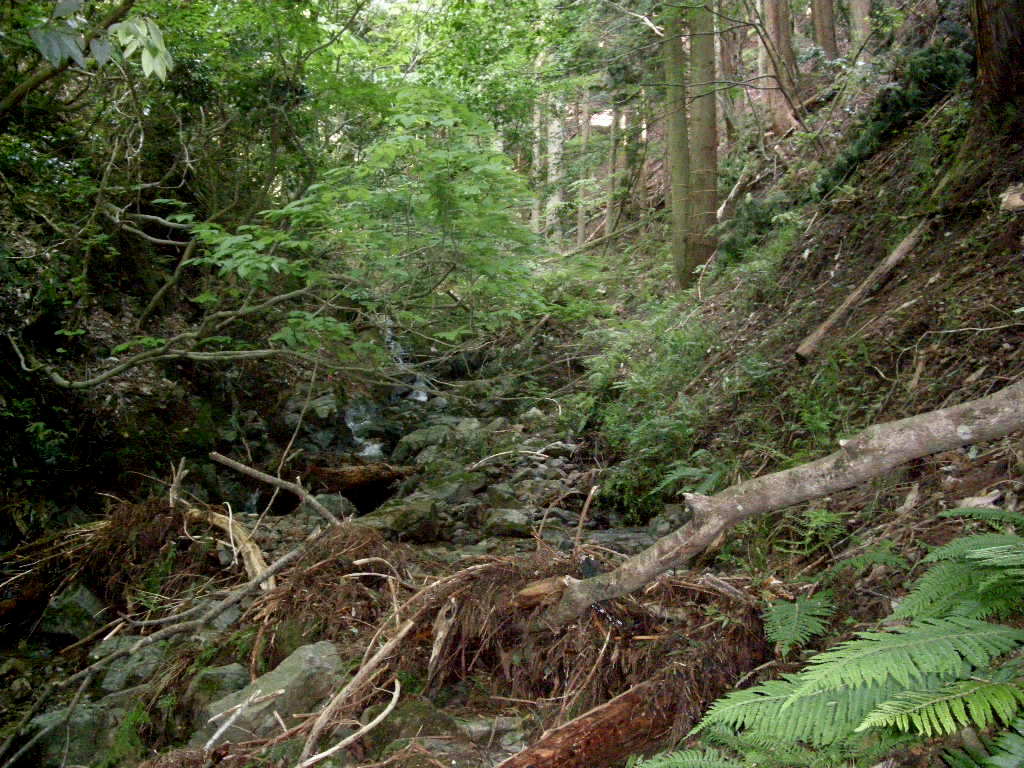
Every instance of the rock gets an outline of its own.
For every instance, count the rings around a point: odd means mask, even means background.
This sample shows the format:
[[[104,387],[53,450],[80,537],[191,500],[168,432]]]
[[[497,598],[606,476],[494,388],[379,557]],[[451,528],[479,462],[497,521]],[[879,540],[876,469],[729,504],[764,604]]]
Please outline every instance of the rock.
[[[545,445],[543,452],[549,456],[566,459],[571,457],[578,449],[577,445],[559,441]]]
[[[39,626],[40,630],[47,633],[72,636],[78,639],[86,637],[101,626],[100,615],[106,607],[88,588],[78,582],[74,582],[61,592],[52,597],[44,612]]]
[[[457,719],[457,724],[462,734],[471,741],[483,747],[499,745],[514,752],[518,752],[522,747],[526,746],[526,725],[524,717],[504,716]]]
[[[34,733],[52,726],[57,726],[42,736],[33,748],[31,763],[23,762],[41,768],[61,768],[74,765],[92,765],[106,755],[114,757],[111,751],[121,734],[126,715],[133,706],[141,708],[139,702],[142,691],[141,686],[109,695],[97,701],[81,700],[71,713],[67,723],[60,725],[67,714],[67,709],[63,708],[36,716],[30,723],[30,732]],[[128,758],[129,754],[115,757]]]
[[[431,496],[417,494],[405,498],[387,502],[378,509],[358,519],[360,524],[377,529],[391,538],[418,543],[429,543],[438,541],[442,533],[441,504]]]
[[[426,487],[423,492],[432,496],[450,505],[458,505],[466,502],[486,486],[486,479],[482,474],[466,472],[448,476],[441,484]]]
[[[371,752],[381,755],[405,746],[408,739],[415,737],[439,737],[447,741],[460,738],[461,734],[454,718],[436,707],[427,699],[420,697],[411,697],[401,701],[385,720],[365,737],[367,745]],[[383,710],[384,704],[377,704],[364,711],[360,719],[365,725]],[[431,750],[433,757],[438,756]],[[422,740],[417,738],[418,744]]]
[[[271,736],[280,731],[275,712],[287,723],[293,722],[290,715],[314,711],[317,705],[333,691],[342,678],[344,664],[333,643],[324,641],[298,648],[273,670],[263,675],[241,690],[211,702],[201,710],[202,727],[194,733],[189,742],[189,746],[203,746],[222,723],[219,719],[210,724],[211,718],[237,705],[243,704],[258,691],[260,696],[282,692],[261,702],[249,705],[226,731],[218,737],[218,744],[229,741],[236,742]]]
[[[418,453],[414,459],[414,464],[419,467],[425,467],[428,465],[437,463],[442,457],[442,447],[438,445],[430,445]]]
[[[587,532],[586,540],[605,548],[627,555],[632,555],[640,552],[652,545],[657,539],[646,530],[638,528],[615,528],[604,530]]]
[[[659,537],[669,534],[683,525],[691,519],[692,515],[683,504],[667,504],[663,511],[656,515],[648,521],[648,529],[654,536]]]
[[[226,665],[201,669],[189,684],[184,697],[183,706],[188,709],[194,728],[199,729],[205,725],[202,719],[203,713],[212,702],[243,689],[250,683],[248,670],[238,662]]]
[[[120,691],[130,686],[135,686],[148,681],[167,656],[166,649],[161,644],[155,643],[144,647],[132,654],[122,657],[111,662],[100,682],[100,688],[106,692]],[[100,643],[91,650],[89,655],[91,660],[95,661],[110,654],[129,649],[140,640],[142,636],[124,635],[117,635]]]
[[[545,413],[535,406],[526,411],[521,417],[522,421],[526,423],[533,423],[545,419]]]
[[[461,437],[479,432],[482,427],[480,420],[476,418],[469,417],[459,420],[455,427],[456,433]]]
[[[359,512],[353,503],[347,498],[340,494],[319,494],[312,497],[326,508],[339,519],[358,516]],[[299,512],[310,512],[324,525],[328,524],[327,520],[322,518],[318,512],[304,502],[299,508]]]
[[[487,504],[492,507],[509,507],[515,504],[519,500],[513,487],[506,483],[496,483],[487,487],[484,493],[484,497]]]
[[[483,527],[484,534],[491,536],[502,536],[527,537],[531,535],[532,523],[532,514],[528,510],[513,508],[497,508],[486,514]]]
[[[429,446],[442,445],[447,442],[452,433],[451,427],[443,424],[438,424],[416,430],[402,437],[398,442],[392,454],[393,461],[400,463],[405,462]]]

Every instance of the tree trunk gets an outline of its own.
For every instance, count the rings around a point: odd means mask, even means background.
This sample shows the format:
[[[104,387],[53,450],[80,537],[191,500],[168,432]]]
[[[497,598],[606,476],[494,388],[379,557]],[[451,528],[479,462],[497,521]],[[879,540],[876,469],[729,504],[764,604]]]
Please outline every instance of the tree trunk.
[[[531,231],[538,235],[542,233],[542,220],[545,180],[544,145],[543,141],[544,119],[544,106],[542,97],[538,97],[534,102],[532,118],[532,128],[533,134],[531,171],[534,194],[531,207],[530,222]],[[535,74],[539,75],[544,63],[544,54],[540,53],[535,60],[534,65]]]
[[[871,0],[850,0],[850,21],[851,41],[850,56],[859,60],[868,61],[870,57],[866,49],[867,42],[871,31],[870,15],[871,7]]]
[[[791,18],[789,4],[789,0],[764,0],[763,7],[764,38],[762,42],[765,54],[764,58],[766,69],[762,74],[770,77],[767,101],[774,131],[777,136],[783,136],[797,124],[793,106],[796,90],[795,83],[796,63],[792,45]]]
[[[718,37],[719,45],[719,68],[722,80],[728,83],[738,83],[741,79],[741,52],[747,36],[747,28],[738,26],[720,15],[718,19],[719,25]],[[719,91],[719,95],[726,138],[731,143],[738,140],[738,131],[734,100],[729,88]],[[731,10],[724,1],[720,0],[719,7],[722,14],[731,15]]]
[[[659,540],[648,549],[624,561],[617,569],[583,581],[566,576],[553,585],[546,600],[552,603],[541,619],[549,625],[561,626],[579,616],[594,603],[637,591],[665,571],[684,567],[728,530],[745,519],[850,488],[886,473],[908,461],[966,445],[995,440],[1024,429],[1024,380],[991,395],[959,405],[869,427],[851,439],[840,441],[840,450],[822,458],[793,468],[739,483],[712,497],[686,493],[685,503],[694,516],[687,524]]]
[[[617,209],[618,183],[618,147],[620,140],[620,130],[621,112],[616,102],[612,109],[612,122],[610,128],[610,146],[609,151],[605,229],[605,236],[612,234],[617,223],[618,215]],[[613,94],[611,99],[615,100],[617,96]]]
[[[563,198],[563,168],[564,128],[562,104],[554,99],[548,125],[548,153],[547,160],[548,184],[550,191],[546,206],[546,229],[554,247],[561,252],[563,233],[561,218]]]
[[[586,202],[586,196],[583,183],[589,176],[589,166],[588,157],[591,132],[591,114],[589,89],[584,89],[581,100],[580,119],[581,147],[581,176],[576,198],[577,206],[576,241],[577,247],[581,247],[585,244],[587,235],[586,229],[588,212]]]
[[[835,33],[834,12],[834,0],[812,0],[812,11],[815,42],[824,52],[828,60],[835,60],[839,58],[839,52]]]
[[[690,242],[687,261],[690,271],[708,262],[717,247],[717,239],[711,231],[717,222],[718,195],[717,190],[718,173],[717,160],[718,147],[715,60],[715,19],[711,8],[707,5],[690,7],[692,92],[692,115],[690,121],[691,179],[692,183],[689,232]]]
[[[692,268],[688,262],[689,185],[690,179],[689,143],[686,104],[685,54],[682,45],[682,10],[675,6],[669,6],[665,12],[665,31],[663,43],[663,61],[666,86],[666,139],[668,146],[669,176],[669,190],[668,198],[671,214],[671,251],[675,278],[679,289],[686,288],[693,280]]]
[[[971,22],[975,37],[978,67],[978,98],[983,109],[996,110],[1001,106],[1020,105],[1024,100],[1024,72],[1021,67],[1024,60],[1024,0],[972,0],[970,7]]]

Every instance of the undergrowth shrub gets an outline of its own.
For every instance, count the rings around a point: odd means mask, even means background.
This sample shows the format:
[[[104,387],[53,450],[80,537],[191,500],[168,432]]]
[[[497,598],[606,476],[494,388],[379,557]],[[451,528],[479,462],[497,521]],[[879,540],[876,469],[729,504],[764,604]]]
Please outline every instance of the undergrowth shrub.
[[[894,75],[897,81],[880,93],[859,129],[857,137],[848,148],[841,153],[833,165],[821,173],[812,186],[813,197],[821,199],[849,177],[863,161],[875,153],[884,141],[924,114],[950,92],[968,76],[971,64],[971,57],[962,51],[941,45],[934,45],[913,52],[896,62]]]

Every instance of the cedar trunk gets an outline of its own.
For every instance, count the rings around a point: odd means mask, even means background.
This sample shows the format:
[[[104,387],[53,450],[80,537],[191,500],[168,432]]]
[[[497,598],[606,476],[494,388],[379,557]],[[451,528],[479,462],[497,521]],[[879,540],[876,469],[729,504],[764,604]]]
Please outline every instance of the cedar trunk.
[[[983,108],[990,109],[1006,105],[1021,105],[1024,101],[1024,19],[1024,0],[972,0],[970,7],[971,21],[976,42],[978,69],[978,96]]]
[[[828,60],[835,60],[839,58],[839,52],[836,39],[834,17],[834,0],[812,0],[812,10],[815,42],[825,53]]]
[[[763,0],[764,36],[762,40],[765,70],[761,74],[767,76],[767,101],[774,131],[778,137],[784,135],[797,124],[793,106],[796,89],[795,84],[796,62],[792,44],[791,19],[789,0]]]
[[[870,18],[871,0],[850,0],[850,22],[851,42],[850,55],[860,60],[867,60],[869,57],[866,46],[871,30]]]
[[[687,259],[688,239],[690,167],[685,88],[685,55],[682,45],[682,10],[675,6],[669,6],[665,12],[665,32],[663,44],[663,58],[666,86],[666,113],[669,171],[669,200],[671,212],[671,251],[675,278],[679,288],[686,288],[694,278]]]
[[[707,263],[717,247],[717,239],[712,231],[717,221],[716,213],[718,205],[717,183],[718,179],[717,158],[717,114],[715,62],[715,21],[713,12],[707,5],[690,7],[692,82],[692,113],[690,121],[690,166],[692,189],[690,196],[690,244],[687,261],[690,272]]]

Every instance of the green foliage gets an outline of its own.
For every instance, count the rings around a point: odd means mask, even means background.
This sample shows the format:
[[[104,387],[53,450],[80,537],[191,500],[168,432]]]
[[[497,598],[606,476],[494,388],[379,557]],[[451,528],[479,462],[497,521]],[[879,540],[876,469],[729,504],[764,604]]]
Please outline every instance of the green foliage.
[[[812,186],[815,197],[823,197],[845,181],[863,161],[875,153],[887,139],[921,116],[965,79],[969,70],[969,57],[960,50],[935,45],[911,53],[898,63],[895,72],[899,82],[878,96],[863,124],[855,141],[842,153],[832,166],[821,173]]]
[[[990,679],[959,680],[932,691],[904,691],[878,707],[855,729],[859,731],[877,727],[895,727],[901,730],[922,733],[927,737],[955,733],[967,723],[982,729],[998,722],[1009,723],[1013,716],[1024,702],[1024,689],[1020,677],[1020,670],[1004,668],[995,672]]]
[[[800,595],[794,601],[780,600],[773,602],[764,613],[765,630],[768,637],[778,647],[780,656],[785,657],[792,648],[803,646],[813,637],[824,633],[827,627],[827,621],[836,610],[830,594],[824,592],[813,596]]]
[[[940,512],[939,517],[960,517],[978,520],[1016,524],[1024,523],[1024,516],[1019,512],[1013,512],[1000,508],[987,508],[959,507]]]
[[[859,574],[872,565],[884,565],[903,572],[909,569],[909,564],[906,559],[894,552],[892,541],[885,540],[854,556],[843,560],[839,560],[820,576],[820,580],[825,583],[832,583],[845,573]]]
[[[713,733],[722,728],[742,739],[775,741],[783,745],[809,744],[829,750],[857,750],[865,737],[901,731],[926,737],[954,732],[966,726],[986,728],[996,723],[1009,723],[1024,705],[1024,678],[1019,661],[1004,662],[1003,657],[1024,645],[1024,632],[1016,627],[984,621],[976,616],[1019,614],[1024,590],[1024,541],[1000,533],[961,538],[933,551],[926,559],[933,564],[898,608],[894,617],[913,620],[909,624],[856,633],[856,637],[810,659],[802,671],[728,694],[714,704],[693,733]],[[803,621],[799,615],[776,614],[780,607],[777,603],[765,618],[770,637],[790,632],[788,625]],[[973,758],[960,752],[949,759],[967,766]],[[1010,743],[1017,734],[1007,734]]]
[[[628,764],[630,768],[742,768],[746,763],[725,758],[715,751],[707,750],[685,750],[681,751],[662,753],[647,759],[641,759]]]
[[[134,764],[146,754],[146,749],[142,739],[140,731],[146,725],[150,723],[150,717],[140,703],[128,711],[114,733],[113,743],[104,755],[94,764],[95,768],[117,768],[125,765]]]

